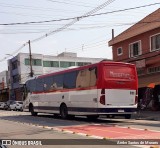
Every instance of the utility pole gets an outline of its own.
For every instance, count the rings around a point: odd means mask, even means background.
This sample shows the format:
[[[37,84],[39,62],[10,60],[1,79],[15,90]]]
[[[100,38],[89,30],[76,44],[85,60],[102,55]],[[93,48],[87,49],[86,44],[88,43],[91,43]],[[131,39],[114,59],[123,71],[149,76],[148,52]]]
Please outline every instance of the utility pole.
[[[32,58],[31,49],[30,40],[28,41],[29,47],[29,55],[30,59],[29,57],[30,61],[30,76],[33,77],[33,73],[32,64]]]
[[[112,39],[114,39],[114,29],[112,29]]]

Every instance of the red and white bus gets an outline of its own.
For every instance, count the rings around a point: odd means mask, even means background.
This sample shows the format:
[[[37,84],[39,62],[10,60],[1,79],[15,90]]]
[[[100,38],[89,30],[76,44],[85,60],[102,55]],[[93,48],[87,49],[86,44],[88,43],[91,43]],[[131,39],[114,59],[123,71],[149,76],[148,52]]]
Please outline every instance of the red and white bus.
[[[24,102],[24,111],[30,111],[32,115],[37,115],[37,113],[52,113],[56,115],[59,115],[63,118],[67,118],[70,116],[75,116],[82,115],[92,119],[98,118],[99,115],[123,115],[129,119],[133,113],[137,113],[136,112],[138,97],[138,85],[137,74],[135,66],[131,64],[116,62],[102,61],[98,63],[80,67],[61,71],[39,76],[33,79],[26,82],[26,98]]]

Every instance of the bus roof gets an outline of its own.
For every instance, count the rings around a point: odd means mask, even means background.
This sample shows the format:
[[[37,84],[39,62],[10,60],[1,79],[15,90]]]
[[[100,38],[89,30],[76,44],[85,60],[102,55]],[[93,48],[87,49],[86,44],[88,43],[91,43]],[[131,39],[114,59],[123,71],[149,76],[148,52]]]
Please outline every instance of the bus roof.
[[[99,64],[103,64],[116,65],[118,64],[123,65],[134,66],[134,64],[121,62],[117,62],[104,60],[102,61],[101,61],[97,63],[87,65],[74,68],[70,68],[66,69],[63,70],[63,69],[59,71],[48,73],[50,74],[46,74],[42,75],[36,77],[38,78],[42,78],[48,76],[50,76],[58,74],[63,74],[65,72],[70,72],[78,70],[81,70],[85,68],[88,68],[99,65]]]

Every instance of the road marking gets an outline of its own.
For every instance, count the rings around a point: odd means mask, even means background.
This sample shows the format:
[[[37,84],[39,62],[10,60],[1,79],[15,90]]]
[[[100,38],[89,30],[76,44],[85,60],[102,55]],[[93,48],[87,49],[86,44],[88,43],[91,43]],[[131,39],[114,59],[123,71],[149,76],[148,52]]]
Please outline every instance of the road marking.
[[[157,137],[158,140],[160,136],[160,132],[148,131],[149,130],[130,129],[126,128],[126,130],[121,130],[125,128],[118,127],[106,126],[98,126],[92,125],[88,125],[86,126],[75,126],[77,127],[72,126],[64,127],[61,129],[68,130],[78,133],[83,133],[87,135],[88,136],[94,136],[107,137],[114,139],[120,138],[124,139],[138,139],[136,138],[145,139],[152,139],[152,137]],[[96,127],[93,127],[94,126]]]

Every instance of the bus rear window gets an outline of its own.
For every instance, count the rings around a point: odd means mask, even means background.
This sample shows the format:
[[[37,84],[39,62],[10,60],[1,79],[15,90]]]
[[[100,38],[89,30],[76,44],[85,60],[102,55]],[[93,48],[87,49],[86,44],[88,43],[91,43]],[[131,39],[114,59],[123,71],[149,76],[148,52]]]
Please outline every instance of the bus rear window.
[[[122,65],[118,66],[117,65],[115,66],[105,66],[105,78],[110,79],[117,79],[130,80],[134,80],[136,79],[135,75],[136,77],[135,73],[136,75],[135,70],[135,68],[134,67],[120,66]]]

